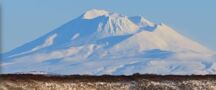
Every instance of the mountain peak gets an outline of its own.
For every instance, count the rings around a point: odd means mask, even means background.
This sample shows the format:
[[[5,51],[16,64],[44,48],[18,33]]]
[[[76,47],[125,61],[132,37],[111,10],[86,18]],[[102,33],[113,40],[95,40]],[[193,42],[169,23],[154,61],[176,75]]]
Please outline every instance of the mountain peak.
[[[82,18],[85,19],[93,19],[99,16],[105,16],[109,15],[109,12],[105,10],[93,9],[87,11],[83,14]]]

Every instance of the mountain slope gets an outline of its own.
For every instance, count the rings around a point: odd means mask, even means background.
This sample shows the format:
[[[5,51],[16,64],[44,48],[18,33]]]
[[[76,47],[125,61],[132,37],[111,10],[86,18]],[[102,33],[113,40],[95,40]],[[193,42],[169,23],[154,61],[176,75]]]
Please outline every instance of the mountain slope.
[[[98,75],[103,74],[123,74],[144,73],[167,74],[209,74],[216,73],[216,67],[215,69],[216,62],[213,52],[205,47],[183,36],[171,28],[164,24],[156,24],[151,22],[140,16],[129,17],[116,13],[100,10],[93,9],[86,12],[79,17],[65,24],[49,33],[44,35],[41,37],[15,49],[3,55],[2,69],[3,73],[28,72],[35,71],[42,71],[61,74],[94,74]]]

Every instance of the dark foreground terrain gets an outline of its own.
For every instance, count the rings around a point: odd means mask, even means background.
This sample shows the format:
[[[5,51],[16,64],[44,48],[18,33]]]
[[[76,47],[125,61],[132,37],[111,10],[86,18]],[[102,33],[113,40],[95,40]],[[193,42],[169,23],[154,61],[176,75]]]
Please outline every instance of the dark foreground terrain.
[[[22,74],[21,74],[3,74],[5,75],[0,75],[0,90],[216,90],[216,75],[204,75],[206,76],[198,75],[185,76],[171,75],[162,76],[160,75],[141,75],[137,74],[130,76],[111,76],[107,75],[99,76],[78,75],[64,76],[42,75]]]

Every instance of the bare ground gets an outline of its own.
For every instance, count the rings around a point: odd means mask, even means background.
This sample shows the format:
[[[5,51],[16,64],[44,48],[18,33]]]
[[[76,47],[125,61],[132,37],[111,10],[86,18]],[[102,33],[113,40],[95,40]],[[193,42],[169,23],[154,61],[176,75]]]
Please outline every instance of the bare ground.
[[[65,76],[49,75],[42,75],[22,74],[2,74],[4,75],[0,75],[0,83],[1,85],[0,90],[216,90],[216,75],[163,75],[149,75],[151,74],[145,75],[136,74],[129,76],[117,76],[105,75],[101,76],[79,75],[69,75]]]

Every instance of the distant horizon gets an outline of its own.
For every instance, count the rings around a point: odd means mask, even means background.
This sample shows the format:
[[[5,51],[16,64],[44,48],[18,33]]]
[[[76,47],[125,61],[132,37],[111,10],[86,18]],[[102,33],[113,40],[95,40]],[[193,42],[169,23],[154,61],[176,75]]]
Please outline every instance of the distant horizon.
[[[216,3],[216,1],[210,0],[208,1],[210,2],[193,0],[189,1],[183,0],[174,2],[170,0],[166,0],[170,2],[156,1],[159,3],[152,3],[155,1],[138,0],[137,2],[127,1],[113,1],[115,0],[107,1],[100,1],[96,0],[90,1],[77,1],[76,3],[72,3],[75,1],[70,1],[66,0],[58,1],[46,0],[48,1],[36,0],[31,0],[33,1],[25,0],[14,1],[12,0],[5,0],[2,4],[2,46],[3,44],[2,52],[7,52],[15,48],[33,40],[59,27],[67,22],[72,20],[78,17],[86,11],[93,9],[101,9],[116,12],[122,13],[124,15],[129,16],[133,16],[138,15],[143,16],[151,21],[159,23],[164,23],[170,26],[185,36],[193,40],[198,42],[202,45],[210,49],[215,52],[216,50],[215,33],[216,33],[214,24],[216,23],[216,11],[214,10],[215,6],[213,3]],[[125,6],[120,5],[124,3]]]

